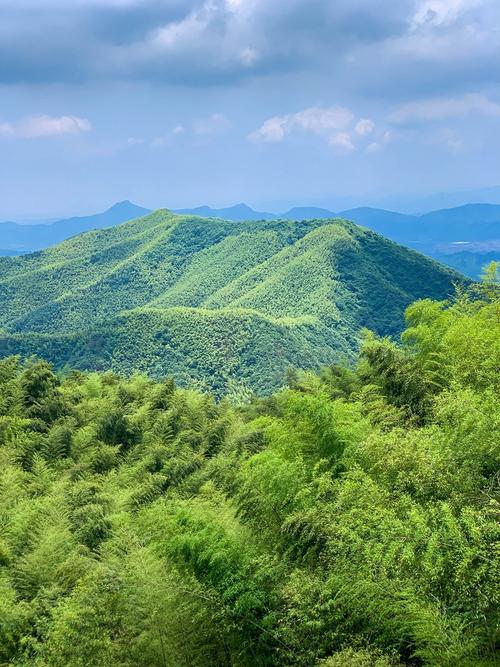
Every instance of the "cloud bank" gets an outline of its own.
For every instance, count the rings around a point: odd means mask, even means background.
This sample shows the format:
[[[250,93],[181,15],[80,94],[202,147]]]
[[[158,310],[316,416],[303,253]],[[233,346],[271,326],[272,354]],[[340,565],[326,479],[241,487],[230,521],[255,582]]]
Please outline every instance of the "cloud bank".
[[[53,117],[45,115],[29,117],[15,122],[0,122],[0,136],[9,137],[16,137],[28,139],[46,137],[65,135],[74,135],[83,133],[91,130],[91,124],[89,120],[75,116],[67,116]]]
[[[342,85],[386,94],[390,84],[397,80],[402,91],[429,91],[438,85],[456,89],[473,74],[476,80],[499,82],[500,43],[495,28],[500,22],[500,4],[495,0],[401,0],[381,5],[368,0],[174,0],[0,0],[2,19],[0,26],[0,82],[77,82],[109,80],[145,80],[192,86],[223,84],[245,79],[289,72],[321,71],[334,77]]]

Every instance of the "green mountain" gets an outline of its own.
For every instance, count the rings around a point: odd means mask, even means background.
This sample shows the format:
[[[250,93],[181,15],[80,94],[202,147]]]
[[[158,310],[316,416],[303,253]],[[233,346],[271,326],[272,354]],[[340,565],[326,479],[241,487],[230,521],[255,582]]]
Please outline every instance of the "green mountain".
[[[110,369],[127,374],[138,370],[157,376],[173,375],[179,384],[194,383],[217,394],[245,389],[268,392],[282,384],[290,367],[316,368],[356,354],[359,331],[365,326],[382,335],[397,335],[402,328],[404,308],[418,297],[446,298],[461,275],[346,220],[236,222],[175,215],[165,209],[113,228],[88,232],[33,255],[0,258],[0,354],[40,355],[61,366],[91,369]]]

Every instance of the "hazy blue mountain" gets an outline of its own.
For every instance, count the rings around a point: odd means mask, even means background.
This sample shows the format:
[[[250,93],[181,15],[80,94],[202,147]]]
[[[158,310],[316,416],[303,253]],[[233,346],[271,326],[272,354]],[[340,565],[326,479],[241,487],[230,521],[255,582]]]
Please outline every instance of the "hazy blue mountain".
[[[460,207],[472,202],[481,203],[500,204],[500,186],[469,190],[437,193],[427,196],[405,197],[390,197],[385,199],[375,204],[382,207],[404,211],[406,213],[419,215],[430,211]]]
[[[412,233],[411,241],[431,242],[483,241],[500,238],[500,205],[488,204],[470,204],[460,207],[435,211],[424,215],[419,218],[419,226]]]
[[[233,221],[260,220],[273,220],[278,217],[276,214],[256,211],[244,203],[240,203],[228,208],[215,209],[208,206],[203,206],[195,208],[177,209],[174,213],[186,215],[195,215],[205,217],[220,218]]]
[[[480,278],[483,268],[492,261],[500,261],[500,251],[494,251],[482,253],[478,252],[463,251],[463,252],[441,254],[439,252],[431,255],[441,263],[455,269],[463,274],[476,280]]]
[[[291,220],[316,219],[330,219],[336,217],[336,214],[327,209],[314,207],[303,206],[305,207],[295,207],[279,216]]]
[[[452,243],[458,241],[479,241],[500,238],[500,205],[484,204],[470,204],[460,207],[435,211],[419,216],[412,216],[380,209],[368,208],[359,208],[341,212],[341,216],[352,221],[365,226],[396,241],[407,245],[420,244],[432,244],[440,242]]]
[[[430,212],[421,216],[420,220],[427,222],[464,224],[479,223],[496,223],[500,222],[500,205],[496,204],[480,203],[471,203],[458,207],[438,210]]]
[[[367,207],[356,207],[358,208],[349,209],[341,212],[340,215],[344,217],[359,220],[359,224],[365,225],[386,223],[397,224],[406,223],[417,220],[416,216],[409,215],[379,208]]]
[[[1,249],[0,247],[0,256],[11,256],[13,257],[22,255],[27,253],[28,251],[17,250],[9,249]]]
[[[48,224],[20,224],[12,222],[0,223],[0,251],[2,255],[17,254],[12,251],[22,252],[35,251],[55,244],[82,232],[109,227],[149,214],[149,209],[138,206],[127,200],[114,205],[103,213],[81,217],[75,217],[61,220]]]
[[[343,211],[339,215],[344,218],[360,224],[391,238],[398,237],[407,237],[409,231],[412,235],[412,230],[418,226],[418,219],[417,217],[404,214],[383,209],[368,207],[360,207]]]

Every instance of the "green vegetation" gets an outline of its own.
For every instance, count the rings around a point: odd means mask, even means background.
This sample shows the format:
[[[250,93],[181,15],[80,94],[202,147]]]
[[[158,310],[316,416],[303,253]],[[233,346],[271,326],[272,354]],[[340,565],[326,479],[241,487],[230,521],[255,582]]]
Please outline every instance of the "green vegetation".
[[[82,234],[45,251],[22,257],[0,258],[0,354],[40,355],[57,366],[99,371],[112,370],[121,374],[144,372],[157,377],[172,375],[181,386],[196,386],[220,395],[253,391],[267,394],[283,385],[289,368],[317,368],[341,359],[355,359],[361,328],[366,327],[381,335],[398,335],[404,325],[403,310],[417,298],[447,298],[453,291],[453,283],[462,279],[457,273],[347,221],[333,220],[235,222],[176,215],[164,210],[114,228]]]
[[[500,577],[498,476],[500,453],[500,304],[496,268],[491,266],[482,285],[459,289],[452,302],[418,301],[408,308],[401,346],[366,331],[356,366],[329,365],[319,373],[291,372],[288,386],[271,396],[234,403],[140,375],[125,380],[112,373],[68,372],[58,377],[46,362],[10,357],[0,361],[0,664],[36,667],[394,667],[401,665],[436,667],[492,667],[498,664]],[[249,285],[262,285],[258,266],[231,281],[205,273],[209,285],[220,279],[207,310],[204,282],[189,282],[189,267],[198,275],[194,259],[172,279],[172,295],[158,294],[155,306],[120,316],[156,329],[156,318],[170,317],[164,304],[171,303],[179,331],[208,337],[258,321],[266,338],[276,321],[264,313],[267,304],[282,310],[275,317],[291,318],[282,328],[311,327],[288,301],[279,301],[285,268],[278,267],[264,300],[258,288],[250,300]],[[61,256],[70,249],[63,247],[16,265],[20,279],[37,270],[45,290],[49,258],[67,278],[67,295],[58,302],[68,318],[77,297],[78,271]],[[197,318],[182,300],[186,288],[176,291],[182,273],[201,309]],[[428,264],[388,243],[379,252],[399,253],[420,267]],[[133,294],[126,286],[113,294],[120,308]],[[346,224],[324,228],[343,244]],[[295,253],[320,274],[324,266],[315,267],[293,245],[278,252]],[[336,314],[326,299],[320,303],[325,322]],[[304,312],[311,293],[295,289]],[[227,322],[213,322],[215,300]],[[86,246],[105,232],[71,241]],[[45,311],[40,299],[38,312],[25,310],[32,322]],[[237,314],[225,310],[239,292]],[[172,274],[176,272],[169,254],[164,262]],[[159,252],[151,241],[140,252]],[[411,280],[401,266],[400,285]],[[31,304],[42,294],[26,291]],[[381,245],[378,238],[369,234],[366,242]],[[93,287],[101,292],[109,275]],[[436,267],[435,280],[448,277]],[[311,235],[322,238],[322,227]]]

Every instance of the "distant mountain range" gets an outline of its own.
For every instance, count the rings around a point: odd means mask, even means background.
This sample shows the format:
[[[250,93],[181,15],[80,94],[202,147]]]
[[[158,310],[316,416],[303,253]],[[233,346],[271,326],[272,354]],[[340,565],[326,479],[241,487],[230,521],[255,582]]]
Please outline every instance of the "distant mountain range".
[[[54,362],[59,368],[108,369],[127,374],[138,371],[155,376],[173,376],[179,384],[194,384],[220,395],[244,388],[266,393],[282,385],[290,367],[315,368],[355,355],[362,327],[367,327],[382,335],[397,335],[403,327],[405,306],[421,297],[443,299],[453,292],[453,285],[462,276],[420,254],[389,241],[371,231],[344,220],[274,221],[252,221],[238,222],[177,215],[162,209],[145,217],[117,226],[76,236],[56,246],[31,255],[0,258],[0,354],[38,355]]]
[[[416,249],[461,271],[473,278],[477,278],[484,263],[493,259],[500,260],[500,205],[480,203],[433,211],[422,215],[411,215],[370,207],[360,207],[337,212],[315,207],[295,207],[281,214],[254,210],[243,202],[232,207],[217,209],[206,206],[174,210],[176,214],[218,218],[237,222],[244,221],[269,221],[282,219],[295,220],[344,218],[366,227],[403,245]],[[99,214],[62,220],[47,224],[32,224],[0,223],[0,255],[14,255],[39,250],[62,241],[81,232],[113,226],[149,214],[150,210],[136,205],[128,201],[124,201]],[[483,244],[480,253],[476,248],[478,241]]]
[[[83,232],[117,225],[132,219],[148,214],[150,210],[136,205],[127,200],[114,205],[103,213],[87,216],[64,219],[48,224],[21,224],[13,222],[6,222],[0,223],[0,255],[14,255],[39,250],[58,243],[70,237]]]
[[[207,206],[191,209],[174,210],[175,213],[208,217],[218,217],[228,220],[268,220],[287,219],[291,220],[344,218],[365,226],[400,243],[420,245],[432,244],[440,242],[481,241],[500,238],[500,205],[490,204],[470,204],[455,208],[438,210],[419,216],[410,215],[369,207],[362,207],[336,212],[321,208],[311,207],[301,207],[293,208],[281,214],[255,211],[245,204],[239,204],[233,207],[222,209],[214,209]]]

